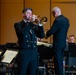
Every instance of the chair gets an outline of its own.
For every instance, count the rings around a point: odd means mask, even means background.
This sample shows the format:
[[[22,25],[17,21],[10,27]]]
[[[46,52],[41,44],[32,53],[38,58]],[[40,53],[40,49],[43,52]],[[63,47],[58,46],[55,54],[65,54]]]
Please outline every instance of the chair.
[[[69,49],[69,53],[67,54],[69,54],[68,61],[68,71],[65,72],[70,75],[71,74],[76,74],[76,71],[73,72],[74,69],[75,71],[76,63],[76,45],[74,44],[68,44]]]

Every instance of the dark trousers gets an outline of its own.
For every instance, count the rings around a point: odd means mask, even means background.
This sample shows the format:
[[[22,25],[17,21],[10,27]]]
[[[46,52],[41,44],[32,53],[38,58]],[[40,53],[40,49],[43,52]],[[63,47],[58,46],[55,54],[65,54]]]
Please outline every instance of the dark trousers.
[[[62,49],[56,49],[58,50],[54,49],[53,51],[54,61],[55,71],[55,75],[63,75],[63,56],[64,48]]]
[[[18,75],[36,75],[36,71],[38,66],[38,54],[36,50],[27,50],[23,49],[25,50],[21,50],[19,54],[19,69],[18,67],[19,71],[18,69]]]

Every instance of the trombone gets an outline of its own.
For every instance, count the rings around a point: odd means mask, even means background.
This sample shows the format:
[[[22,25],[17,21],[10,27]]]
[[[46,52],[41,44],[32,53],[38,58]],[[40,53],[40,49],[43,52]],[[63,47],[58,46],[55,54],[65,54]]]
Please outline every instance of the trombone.
[[[46,25],[47,19],[48,21],[47,17],[44,17],[40,18],[40,16],[34,15],[33,16],[31,22],[32,20],[33,24],[37,24],[36,25],[40,23],[44,25],[45,23]]]

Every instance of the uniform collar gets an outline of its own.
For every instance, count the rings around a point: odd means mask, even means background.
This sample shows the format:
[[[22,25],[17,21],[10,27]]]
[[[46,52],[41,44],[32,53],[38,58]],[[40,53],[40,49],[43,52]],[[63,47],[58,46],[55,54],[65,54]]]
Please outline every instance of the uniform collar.
[[[22,20],[26,23],[31,21],[28,21],[24,19]]]

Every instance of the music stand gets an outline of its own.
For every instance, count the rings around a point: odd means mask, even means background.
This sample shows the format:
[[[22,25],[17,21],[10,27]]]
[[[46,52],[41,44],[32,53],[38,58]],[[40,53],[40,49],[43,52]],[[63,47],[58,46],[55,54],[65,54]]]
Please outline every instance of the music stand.
[[[12,62],[14,58],[15,59],[18,54],[18,50],[12,49],[14,50],[10,49],[12,50],[6,50],[4,54],[2,60],[1,58],[1,63],[2,63],[7,66],[8,66],[9,69],[8,70],[8,74],[10,74],[10,66],[9,66]]]
[[[42,45],[38,46],[38,52],[41,59],[52,59],[52,48],[44,46],[45,45]]]
[[[9,49],[18,49],[17,43],[6,43],[6,48]]]
[[[43,45],[38,45],[38,49],[39,57],[39,62],[41,63],[39,63],[42,68],[40,69],[44,69],[44,75],[46,75],[46,69],[47,71],[46,67],[47,69],[46,65],[47,61],[46,59],[52,59],[52,48],[51,48],[48,46],[46,46],[42,44]],[[42,65],[43,63],[43,67]],[[39,66],[39,68],[40,68],[40,67]]]

